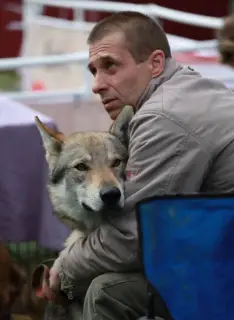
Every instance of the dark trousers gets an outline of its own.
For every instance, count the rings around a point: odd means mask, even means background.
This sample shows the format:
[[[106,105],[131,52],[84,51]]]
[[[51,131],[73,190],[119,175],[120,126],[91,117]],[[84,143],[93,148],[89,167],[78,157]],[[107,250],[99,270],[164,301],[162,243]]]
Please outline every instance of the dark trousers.
[[[56,306],[52,304],[48,305],[47,311],[45,316],[46,320],[60,319],[92,320],[135,320],[145,315],[147,304],[147,284],[141,273],[127,273],[123,274],[119,273],[107,273],[95,278],[90,285],[81,304],[75,298],[66,309],[60,306]],[[156,295],[155,308],[158,318],[170,319],[164,303],[160,297]]]

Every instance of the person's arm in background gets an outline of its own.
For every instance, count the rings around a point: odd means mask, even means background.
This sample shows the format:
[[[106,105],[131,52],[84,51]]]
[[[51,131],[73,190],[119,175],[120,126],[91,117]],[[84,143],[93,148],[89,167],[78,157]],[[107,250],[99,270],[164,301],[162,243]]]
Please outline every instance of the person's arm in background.
[[[209,155],[207,150],[203,150],[200,141],[185,129],[166,117],[152,112],[153,113],[146,113],[136,114],[132,120],[130,129],[131,135],[129,149],[129,159],[127,169],[129,178],[126,182],[126,200],[125,213],[107,223],[96,230],[86,238],[77,240],[71,249],[64,251],[62,255],[62,266],[59,272],[66,288],[68,283],[80,282],[79,280],[94,278],[99,275],[110,271],[115,272],[133,271],[140,268],[138,260],[138,243],[137,224],[134,209],[135,204],[143,198],[158,194],[189,192],[198,192],[200,188],[205,173],[209,164]]]

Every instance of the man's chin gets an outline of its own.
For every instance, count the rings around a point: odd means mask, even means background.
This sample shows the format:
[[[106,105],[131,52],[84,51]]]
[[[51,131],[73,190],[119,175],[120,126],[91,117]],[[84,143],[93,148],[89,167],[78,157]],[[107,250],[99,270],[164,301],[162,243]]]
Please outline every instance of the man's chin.
[[[114,109],[107,111],[109,110],[105,110],[108,112],[109,116],[111,119],[111,120],[115,121],[120,113],[121,112],[121,108],[119,109]]]
[[[123,108],[123,106],[119,104],[119,101],[113,101],[113,103],[105,105],[104,106],[105,109],[109,115],[112,120],[116,120],[116,119],[120,113]]]

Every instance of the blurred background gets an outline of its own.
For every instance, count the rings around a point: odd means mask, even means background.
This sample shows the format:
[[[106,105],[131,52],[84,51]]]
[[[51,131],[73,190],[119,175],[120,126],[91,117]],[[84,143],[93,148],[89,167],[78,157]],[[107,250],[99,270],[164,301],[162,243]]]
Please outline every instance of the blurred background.
[[[2,44],[0,48],[0,58],[9,60],[0,60],[0,89],[8,94],[6,95],[52,117],[65,133],[76,130],[90,129],[83,111],[88,103],[89,111],[96,120],[93,129],[103,129],[109,126],[109,120],[105,112],[96,106],[99,102],[91,93],[91,79],[85,70],[87,62],[87,51],[86,38],[88,32],[95,22],[115,11],[126,10],[140,10],[150,15],[159,21],[168,35],[174,56],[182,63],[193,65],[204,75],[219,78],[230,86],[234,83],[233,71],[229,68],[218,64],[216,33],[222,24],[222,18],[232,13],[233,0],[218,0],[212,3],[201,0],[193,1],[178,0],[132,1],[103,1],[53,0],[49,6],[48,1],[38,0],[0,0],[0,37]],[[82,121],[78,121],[82,113]]]
[[[26,305],[20,300],[13,310],[14,314],[28,314],[30,309],[38,313],[38,307],[31,309],[30,287],[31,275],[36,264],[40,263],[43,259],[56,256],[69,232],[53,215],[47,191],[47,166],[40,137],[34,122],[34,116],[38,115],[44,123],[67,134],[83,130],[107,130],[111,122],[99,101],[91,92],[92,80],[87,71],[88,49],[86,42],[88,32],[96,22],[113,12],[125,10],[138,10],[158,20],[168,35],[173,55],[180,63],[191,66],[205,76],[220,80],[233,90],[234,86],[233,58],[231,63],[223,64],[220,59],[218,33],[224,24],[224,18],[232,14],[234,0],[222,0],[210,1],[198,0],[194,1],[180,0],[129,1],[57,0],[0,0],[0,143],[1,147],[0,160],[1,173],[0,186],[0,238],[10,249],[12,256],[27,270],[29,287]],[[234,22],[228,35],[233,42]],[[232,59],[234,51],[233,43]]]

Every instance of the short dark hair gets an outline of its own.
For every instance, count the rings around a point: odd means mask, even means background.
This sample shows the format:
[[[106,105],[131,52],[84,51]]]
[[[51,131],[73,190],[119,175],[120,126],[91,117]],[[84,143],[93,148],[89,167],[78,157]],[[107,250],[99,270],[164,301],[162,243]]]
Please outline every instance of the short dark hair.
[[[88,44],[92,44],[97,41],[112,33],[118,32],[122,32],[125,36],[126,44],[135,61],[139,63],[147,60],[150,54],[155,50],[161,50],[164,52],[165,58],[171,57],[171,51],[169,43],[166,35],[164,31],[158,23],[150,17],[139,12],[129,11],[124,11],[113,14],[103,19],[96,24],[91,31],[88,37]]]

